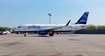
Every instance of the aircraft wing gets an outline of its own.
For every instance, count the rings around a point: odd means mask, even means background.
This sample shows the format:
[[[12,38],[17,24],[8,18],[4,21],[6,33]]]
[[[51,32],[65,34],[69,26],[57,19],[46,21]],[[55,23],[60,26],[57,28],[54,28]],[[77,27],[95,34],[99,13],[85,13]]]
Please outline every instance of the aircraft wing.
[[[48,31],[52,31],[63,28],[64,27],[68,26],[71,20],[69,20],[66,25],[58,27],[46,29],[44,30]]]

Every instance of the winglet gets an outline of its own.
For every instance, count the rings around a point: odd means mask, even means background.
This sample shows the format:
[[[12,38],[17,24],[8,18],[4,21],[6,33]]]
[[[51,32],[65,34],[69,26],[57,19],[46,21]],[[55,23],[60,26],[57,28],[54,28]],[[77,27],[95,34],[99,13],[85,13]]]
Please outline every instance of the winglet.
[[[67,24],[64,26],[68,26],[71,20],[69,20]]]

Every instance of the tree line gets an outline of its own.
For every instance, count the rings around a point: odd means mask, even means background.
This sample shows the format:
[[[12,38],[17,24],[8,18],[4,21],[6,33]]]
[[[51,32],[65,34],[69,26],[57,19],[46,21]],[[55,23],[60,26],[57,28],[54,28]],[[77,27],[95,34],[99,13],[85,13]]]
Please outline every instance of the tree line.
[[[88,26],[87,30],[105,30],[105,26],[99,26],[101,25],[97,26],[93,25],[89,27]]]
[[[8,27],[0,27],[0,31],[3,31],[11,29]]]

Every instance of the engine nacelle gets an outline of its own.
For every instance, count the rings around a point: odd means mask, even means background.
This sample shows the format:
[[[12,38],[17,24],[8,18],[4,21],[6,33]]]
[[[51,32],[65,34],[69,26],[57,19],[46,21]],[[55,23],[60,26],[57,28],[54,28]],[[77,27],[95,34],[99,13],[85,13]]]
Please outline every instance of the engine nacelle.
[[[39,30],[38,33],[40,35],[47,35],[49,33],[45,30]]]

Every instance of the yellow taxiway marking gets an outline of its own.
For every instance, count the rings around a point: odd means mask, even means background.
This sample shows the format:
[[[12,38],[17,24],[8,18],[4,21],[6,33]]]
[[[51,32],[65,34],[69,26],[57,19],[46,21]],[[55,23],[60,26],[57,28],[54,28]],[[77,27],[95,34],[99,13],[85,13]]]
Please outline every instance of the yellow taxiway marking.
[[[1,42],[6,41],[11,39],[9,38],[3,38],[5,39],[1,40],[0,41]]]

